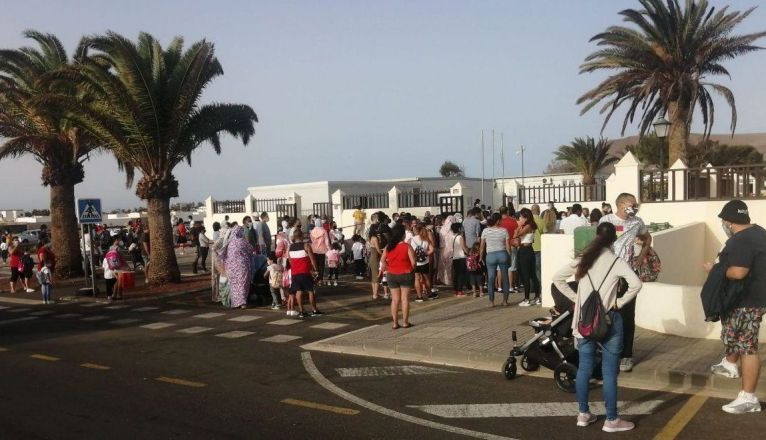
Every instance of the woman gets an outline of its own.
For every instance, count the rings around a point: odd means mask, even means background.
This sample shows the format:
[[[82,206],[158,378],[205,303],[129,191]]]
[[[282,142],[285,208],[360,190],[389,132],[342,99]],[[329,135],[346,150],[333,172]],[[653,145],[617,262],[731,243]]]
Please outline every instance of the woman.
[[[437,279],[440,279],[443,284],[448,286],[452,284],[453,277],[452,268],[452,251],[450,246],[454,237],[451,229],[451,225],[456,222],[454,216],[448,216],[444,221],[439,229],[439,240],[438,271]]]
[[[452,258],[453,284],[454,296],[465,297],[464,289],[467,283],[468,273],[466,263],[466,259],[469,252],[465,245],[462,223],[452,223],[451,228],[454,237],[451,244]]]
[[[429,232],[422,223],[418,223],[413,228],[414,232],[413,236],[409,243],[412,248],[416,258],[415,274],[416,302],[422,302],[429,296],[431,285],[430,272],[431,264],[429,263],[434,252],[435,248],[430,236]]]
[[[409,320],[409,293],[413,286],[414,280],[413,270],[416,262],[415,253],[412,247],[404,242],[405,228],[397,223],[392,230],[390,240],[382,255],[382,263],[383,271],[387,273],[387,279],[392,299],[391,305],[392,329],[400,328],[398,316],[398,311],[401,305],[403,323],[400,327],[408,328],[412,326]]]
[[[187,231],[186,226],[182,219],[179,219],[176,227],[177,239],[177,243],[181,250],[181,255],[184,255],[184,253],[187,241]]]
[[[514,238],[518,240],[518,254],[517,258],[520,280],[524,287],[524,293],[525,299],[518,305],[524,307],[532,305],[541,305],[541,296],[540,282],[537,277],[535,257],[533,248],[535,231],[538,230],[532,212],[528,208],[523,208],[519,213],[519,226],[514,234]],[[535,298],[530,300],[530,291],[535,293]]]
[[[620,310],[627,304],[634,300],[642,285],[639,279],[626,262],[615,256],[611,249],[617,237],[614,225],[607,223],[603,223],[597,227],[596,237],[580,258],[567,265],[554,275],[553,282],[555,287],[575,303],[575,308],[572,326],[579,354],[579,365],[575,383],[579,410],[577,426],[588,426],[596,421],[597,417],[590,413],[588,404],[589,382],[592,376],[597,349],[602,351],[603,392],[606,406],[606,419],[602,431],[615,432],[631,430],[635,426],[632,422],[621,420],[617,412],[617,378],[621,353],[623,346],[623,321]],[[606,339],[599,343],[583,338],[577,331],[581,305],[586,301],[589,294],[597,290],[612,322]],[[629,286],[623,297],[617,299],[617,289],[620,278],[624,278]],[[567,281],[573,275],[579,283],[577,292],[572,291]]]
[[[379,291],[379,280],[380,258],[381,254],[379,232],[380,227],[379,224],[372,224],[369,230],[369,239],[367,243],[368,249],[368,264],[370,269],[371,277],[372,298],[376,301],[379,297],[378,293]]]
[[[310,242],[317,266],[317,273],[316,282],[318,286],[322,286],[326,259],[326,254],[330,249],[330,241],[329,236],[324,228],[321,220],[316,218],[314,227],[309,234]]]
[[[589,219],[591,226],[596,226],[599,224],[600,220],[603,216],[602,212],[597,208],[594,208],[591,212],[589,218]]]
[[[23,267],[21,261],[24,253],[19,243],[18,239],[13,239],[8,249],[9,255],[8,265],[9,265],[11,274],[10,279],[10,293],[12,294],[16,293],[16,282],[23,276]]]
[[[244,309],[246,308],[252,276],[251,271],[251,256],[254,250],[245,237],[245,230],[235,222],[234,222],[226,235],[225,242],[220,252],[219,257],[224,267],[229,287],[229,293],[230,307]]]
[[[543,214],[542,218],[543,216],[544,230],[541,232],[545,234],[553,233],[557,233],[557,215],[555,211],[551,209],[547,209]]]
[[[500,225],[501,215],[498,213],[493,213],[487,221],[487,226],[481,234],[480,251],[480,261],[486,262],[487,270],[487,284],[490,307],[494,307],[495,280],[496,280],[498,268],[501,274],[501,284],[504,300],[502,304],[508,306],[509,284],[508,272],[509,266],[509,258],[511,250],[508,231]]]

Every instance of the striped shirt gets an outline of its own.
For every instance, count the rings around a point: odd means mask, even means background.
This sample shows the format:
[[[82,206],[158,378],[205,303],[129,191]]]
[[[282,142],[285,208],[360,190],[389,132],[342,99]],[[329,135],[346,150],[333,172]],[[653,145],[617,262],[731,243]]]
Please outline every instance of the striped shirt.
[[[297,242],[291,244],[289,248],[290,269],[293,276],[301,274],[310,274],[312,266],[311,261],[307,252],[305,249],[305,242]]]
[[[506,244],[509,238],[508,232],[505,228],[498,226],[493,227],[488,227],[482,232],[481,237],[486,243],[486,253],[501,251],[506,251]]]

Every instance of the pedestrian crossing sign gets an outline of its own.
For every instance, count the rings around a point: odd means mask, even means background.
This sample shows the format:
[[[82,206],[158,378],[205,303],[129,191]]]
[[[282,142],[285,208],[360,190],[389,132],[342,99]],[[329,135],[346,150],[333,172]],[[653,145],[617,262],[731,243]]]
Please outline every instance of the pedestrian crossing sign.
[[[98,224],[102,222],[101,201],[100,199],[78,199],[78,220],[80,224]]]

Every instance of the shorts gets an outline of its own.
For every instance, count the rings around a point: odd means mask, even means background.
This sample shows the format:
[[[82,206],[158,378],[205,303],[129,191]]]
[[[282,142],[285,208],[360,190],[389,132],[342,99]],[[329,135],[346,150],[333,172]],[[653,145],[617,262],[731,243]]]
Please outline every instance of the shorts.
[[[16,282],[19,280],[21,273],[18,269],[17,267],[11,267],[11,276],[10,281],[15,283]]]
[[[32,279],[34,275],[32,270],[25,270],[23,273],[23,278],[27,279],[28,280]]]
[[[294,294],[298,292],[313,292],[314,290],[313,277],[309,274],[293,274],[291,278],[290,293]]]
[[[726,354],[753,355],[758,353],[758,343],[761,320],[766,311],[766,307],[755,307],[753,308],[735,308],[726,316],[722,320],[722,325],[721,338],[724,345]]]
[[[422,265],[416,265],[414,272],[414,273],[425,274],[429,274],[430,272],[430,264],[426,264]]]
[[[513,247],[511,251],[510,258],[510,263],[509,270],[512,271],[517,271],[517,261],[518,249],[517,247]]]
[[[414,284],[414,273],[398,274],[391,274],[387,274],[387,279],[388,285],[390,289],[413,288]]]

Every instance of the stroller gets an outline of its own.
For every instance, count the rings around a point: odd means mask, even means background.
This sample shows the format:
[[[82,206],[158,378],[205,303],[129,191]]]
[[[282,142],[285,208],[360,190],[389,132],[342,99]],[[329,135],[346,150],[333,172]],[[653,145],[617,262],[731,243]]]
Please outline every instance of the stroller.
[[[516,377],[517,371],[517,358],[520,358],[521,367],[526,371],[536,371],[541,365],[554,371],[554,382],[558,388],[566,392],[575,393],[575,380],[577,375],[578,353],[575,347],[571,329],[574,309],[574,303],[559,291],[556,287],[552,285],[552,294],[555,304],[550,317],[537,318],[530,321],[530,325],[535,331],[534,336],[520,347],[517,344],[516,332],[511,333],[514,344],[509,357],[503,365],[503,372],[506,378],[510,380]],[[593,376],[601,380],[601,373],[600,360],[597,360]],[[569,286],[577,290],[577,283],[573,281]]]

